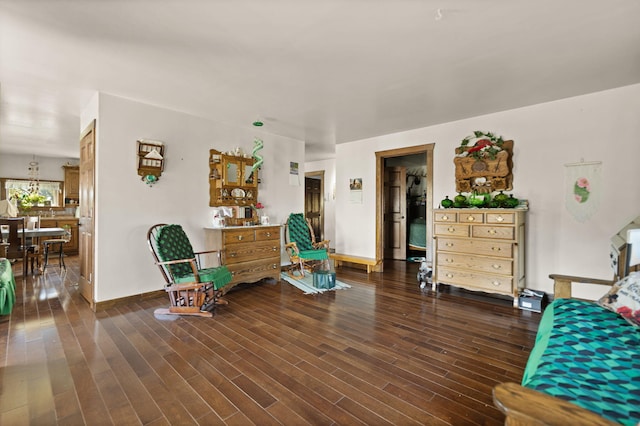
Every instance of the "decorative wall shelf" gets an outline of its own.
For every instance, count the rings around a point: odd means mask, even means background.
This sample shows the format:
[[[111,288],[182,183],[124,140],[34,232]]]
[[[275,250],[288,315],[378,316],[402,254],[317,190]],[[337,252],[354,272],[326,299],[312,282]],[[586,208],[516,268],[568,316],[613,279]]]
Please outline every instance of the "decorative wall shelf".
[[[160,177],[164,168],[165,147],[163,143],[158,141],[143,140],[137,140],[137,151],[138,163],[137,167],[139,175],[146,184],[154,184]]]
[[[209,175],[210,197],[209,205],[212,207],[227,206],[252,207],[258,202],[258,174],[259,170],[253,168],[255,159],[249,156],[239,156],[226,154],[211,148],[209,155]],[[251,216],[244,218],[250,221],[256,221],[255,211],[252,209],[246,213]]]

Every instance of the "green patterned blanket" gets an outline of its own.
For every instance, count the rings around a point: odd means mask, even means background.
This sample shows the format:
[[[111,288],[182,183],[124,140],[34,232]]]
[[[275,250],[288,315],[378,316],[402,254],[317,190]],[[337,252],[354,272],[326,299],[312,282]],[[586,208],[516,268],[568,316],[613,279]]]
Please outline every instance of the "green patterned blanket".
[[[622,318],[592,302],[570,299],[557,299],[547,307],[540,324],[534,348],[531,353],[523,376],[522,385],[571,402],[611,420],[626,425],[636,425],[640,420],[640,331],[629,324]]]

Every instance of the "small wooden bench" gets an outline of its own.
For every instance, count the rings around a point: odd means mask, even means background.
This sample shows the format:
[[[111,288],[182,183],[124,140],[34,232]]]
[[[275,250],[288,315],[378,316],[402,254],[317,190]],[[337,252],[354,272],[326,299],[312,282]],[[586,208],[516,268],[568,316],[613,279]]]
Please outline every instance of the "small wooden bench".
[[[378,272],[379,270],[378,266],[380,262],[373,258],[361,257],[338,253],[330,253],[329,255],[331,259],[333,259],[337,268],[344,262],[354,264],[362,265],[366,266],[367,273]]]

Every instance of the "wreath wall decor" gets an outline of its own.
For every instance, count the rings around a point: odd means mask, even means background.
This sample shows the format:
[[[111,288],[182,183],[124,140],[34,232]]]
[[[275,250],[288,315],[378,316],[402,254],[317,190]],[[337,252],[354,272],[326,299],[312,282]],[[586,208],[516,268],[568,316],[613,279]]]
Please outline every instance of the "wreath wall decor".
[[[464,192],[489,193],[502,190],[512,190],[512,157],[514,141],[510,140],[505,141],[502,137],[489,132],[475,131],[472,136],[465,137],[461,142],[460,146],[456,148],[454,160],[455,168],[456,192]]]

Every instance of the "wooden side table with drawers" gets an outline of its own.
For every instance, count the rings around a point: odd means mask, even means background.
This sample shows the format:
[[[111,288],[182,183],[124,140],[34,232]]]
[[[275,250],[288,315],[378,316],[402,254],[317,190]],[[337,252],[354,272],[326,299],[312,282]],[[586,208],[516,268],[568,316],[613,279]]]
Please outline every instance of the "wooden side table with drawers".
[[[266,278],[280,279],[281,255],[281,226],[275,225],[273,226],[244,226],[220,228],[205,228],[206,237],[205,239],[207,250],[214,249],[222,251],[222,264],[226,265],[233,277],[227,290],[240,283],[250,283]]]

